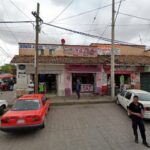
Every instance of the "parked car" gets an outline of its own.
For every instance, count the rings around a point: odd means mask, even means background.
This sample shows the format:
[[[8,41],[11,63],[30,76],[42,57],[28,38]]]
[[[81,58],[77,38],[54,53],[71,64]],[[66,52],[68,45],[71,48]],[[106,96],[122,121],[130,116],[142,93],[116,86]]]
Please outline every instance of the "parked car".
[[[5,80],[1,80],[0,78],[0,89],[1,91],[5,91],[9,90],[8,82]]]
[[[5,100],[0,100],[0,115],[2,115],[7,107],[8,106],[8,102]]]
[[[1,118],[1,123],[0,130],[5,131],[14,131],[22,129],[37,128],[44,128],[46,124],[46,116],[48,112],[50,105],[50,100],[46,98],[44,94],[26,94],[16,100],[11,110],[10,110],[4,114]]]
[[[123,108],[127,110],[128,108],[128,107],[133,100],[133,98],[135,95],[139,97],[139,102],[143,104],[145,109],[144,116],[145,119],[150,119],[150,92],[148,92],[141,90],[133,89],[129,89],[131,90],[125,90],[118,94],[117,97],[117,104],[119,104],[123,106]]]

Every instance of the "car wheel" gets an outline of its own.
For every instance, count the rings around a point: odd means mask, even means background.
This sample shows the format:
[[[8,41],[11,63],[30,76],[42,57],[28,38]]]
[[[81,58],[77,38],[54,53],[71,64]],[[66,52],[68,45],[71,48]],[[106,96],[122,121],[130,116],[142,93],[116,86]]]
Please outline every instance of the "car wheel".
[[[44,129],[46,126],[46,118],[45,116],[43,123],[41,127],[41,129]]]
[[[0,107],[0,115],[2,115],[3,114],[6,107],[7,106],[3,105]]]
[[[120,104],[119,99],[117,98],[116,102],[119,106]]]
[[[48,108],[48,111],[50,111],[50,105]]]

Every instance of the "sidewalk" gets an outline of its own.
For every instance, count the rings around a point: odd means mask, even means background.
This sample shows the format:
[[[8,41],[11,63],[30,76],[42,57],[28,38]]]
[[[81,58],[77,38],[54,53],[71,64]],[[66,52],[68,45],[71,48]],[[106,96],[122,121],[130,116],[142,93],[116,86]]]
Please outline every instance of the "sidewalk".
[[[89,104],[104,103],[108,103],[115,102],[115,100],[111,100],[111,97],[109,96],[102,96],[95,95],[91,96],[81,96],[80,100],[79,98],[78,100],[76,96],[69,96],[65,97],[67,96],[58,97],[58,96],[53,97],[47,96],[51,99],[52,105],[66,105],[81,104]]]
[[[59,96],[46,94],[47,97],[50,98],[52,105],[65,105],[82,104],[87,104],[104,103],[108,103],[115,102],[115,100],[111,100],[111,97],[110,96],[106,96],[92,95],[85,95],[81,96],[80,100],[79,98],[78,100],[76,95],[70,96]],[[13,106],[12,105],[14,102],[16,98],[16,92],[14,91],[5,91],[4,93],[3,91],[1,95],[0,93],[0,97],[1,101],[3,99],[8,101],[9,105],[9,106]]]

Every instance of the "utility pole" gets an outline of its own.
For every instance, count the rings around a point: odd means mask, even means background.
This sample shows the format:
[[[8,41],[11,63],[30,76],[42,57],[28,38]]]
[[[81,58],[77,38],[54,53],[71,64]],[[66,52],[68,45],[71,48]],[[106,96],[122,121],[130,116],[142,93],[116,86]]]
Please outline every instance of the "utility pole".
[[[114,100],[115,94],[115,58],[114,49],[114,45],[115,31],[115,0],[112,0],[112,26],[111,41],[112,39],[111,44],[111,99]]]
[[[34,65],[35,69],[34,80],[35,89],[35,93],[38,93],[38,51],[39,37],[40,27],[39,23],[42,22],[43,22],[41,18],[39,17],[39,13],[40,5],[41,4],[37,3],[37,12],[32,12],[33,15],[36,19],[36,30],[35,45],[35,50]]]

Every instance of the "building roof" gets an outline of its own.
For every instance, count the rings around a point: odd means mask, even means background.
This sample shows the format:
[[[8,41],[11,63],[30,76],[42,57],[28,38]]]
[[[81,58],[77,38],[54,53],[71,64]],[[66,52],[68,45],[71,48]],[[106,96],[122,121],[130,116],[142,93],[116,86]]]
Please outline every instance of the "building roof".
[[[94,57],[82,57],[64,56],[39,56],[39,63],[43,63],[43,64],[47,63],[52,64],[110,64],[111,58],[110,56],[106,55],[100,55],[102,56]],[[119,55],[115,56],[115,63],[117,64],[121,64],[138,65],[150,65],[150,57],[145,56],[125,55]],[[33,63],[34,61],[34,56],[24,56],[16,55],[16,57],[15,55],[11,61],[11,63],[17,64],[20,63],[26,64],[27,63]]]

